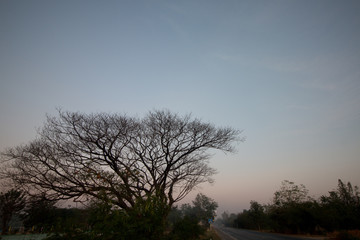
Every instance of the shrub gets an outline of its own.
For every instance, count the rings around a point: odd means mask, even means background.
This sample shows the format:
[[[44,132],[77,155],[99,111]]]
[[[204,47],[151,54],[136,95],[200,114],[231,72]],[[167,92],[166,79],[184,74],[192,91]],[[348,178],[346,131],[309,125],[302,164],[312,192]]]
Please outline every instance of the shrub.
[[[205,229],[203,226],[199,225],[199,221],[195,218],[193,218],[189,216],[186,216],[174,224],[173,230],[170,236],[170,240],[176,240],[189,239],[187,240],[197,239],[203,234],[205,233]]]
[[[338,240],[360,240],[360,230],[351,230],[349,231],[341,231],[337,233],[336,232],[336,236],[335,239]]]

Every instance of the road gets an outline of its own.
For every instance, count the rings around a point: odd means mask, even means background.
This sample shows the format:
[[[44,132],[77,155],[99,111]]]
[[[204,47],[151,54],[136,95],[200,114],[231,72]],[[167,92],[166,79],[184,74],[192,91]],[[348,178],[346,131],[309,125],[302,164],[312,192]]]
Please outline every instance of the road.
[[[215,229],[222,240],[303,240],[318,239],[322,239],[320,238],[319,238],[297,237],[277,234],[266,233],[254,231],[240,229],[214,226],[213,224],[213,228]]]

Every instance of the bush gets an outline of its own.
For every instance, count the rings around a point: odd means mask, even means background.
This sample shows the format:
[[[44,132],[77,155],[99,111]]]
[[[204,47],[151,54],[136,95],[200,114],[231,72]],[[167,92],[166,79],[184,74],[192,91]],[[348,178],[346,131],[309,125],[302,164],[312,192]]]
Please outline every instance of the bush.
[[[360,231],[358,230],[353,230],[349,231],[343,231],[339,232],[336,236],[336,240],[360,240]]]
[[[173,240],[179,240],[186,239],[190,240],[194,239],[198,239],[201,235],[205,233],[205,229],[203,226],[199,225],[199,221],[189,216],[186,216],[174,224],[173,230],[170,235],[170,239]]]
[[[72,231],[61,234],[59,233],[57,233],[48,235],[44,240],[66,240],[70,239],[75,240],[87,240],[92,239],[88,233],[74,232]]]

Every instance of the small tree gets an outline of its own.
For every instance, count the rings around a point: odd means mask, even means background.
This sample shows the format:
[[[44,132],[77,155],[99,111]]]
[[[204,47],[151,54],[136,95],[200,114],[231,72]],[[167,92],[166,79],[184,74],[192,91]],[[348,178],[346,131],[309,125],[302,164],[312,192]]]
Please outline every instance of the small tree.
[[[227,211],[225,211],[221,214],[222,222],[226,227],[238,227],[237,219],[237,215],[234,213],[229,214]]]
[[[29,199],[26,207],[23,214],[22,213],[22,218],[24,222],[25,227],[34,227],[38,230],[48,230],[55,225],[56,216],[55,215],[55,204],[56,202],[48,200],[44,195],[39,195],[41,196],[32,197]]]
[[[261,230],[266,221],[266,216],[264,211],[264,207],[262,205],[255,201],[251,201],[250,204],[250,208],[248,212],[249,217],[259,231]]]
[[[198,193],[194,201],[193,202],[195,214],[200,221],[201,221],[203,225],[208,226],[209,224],[209,219],[214,219],[216,215],[216,210],[218,207],[218,203],[216,202],[212,199],[203,194],[199,193]]]
[[[314,230],[315,226],[314,220],[315,216],[311,213],[314,203],[313,199],[308,196],[308,191],[303,184],[297,185],[293,182],[285,180],[279,190],[274,193],[273,205],[269,206],[270,216],[274,229],[280,232],[300,233],[305,231],[310,232]]]
[[[200,236],[205,232],[205,228],[199,225],[199,223],[196,218],[191,217],[187,215],[186,215],[175,224],[172,231],[170,237],[169,235],[169,239],[174,240],[184,240],[182,239],[192,240],[199,239]]]
[[[308,195],[308,191],[304,185],[303,184],[297,185],[293,182],[287,180],[283,180],[280,189],[274,193],[274,197],[273,201],[275,205],[279,206],[283,206],[288,204],[297,203],[303,202],[311,199]]]
[[[359,229],[360,225],[360,194],[358,186],[353,186],[349,181],[346,185],[340,178],[338,181],[338,186],[336,190],[330,191],[328,196],[321,196],[320,201],[322,208],[322,212],[321,216],[322,223],[327,230]],[[331,218],[327,217],[330,215],[332,216]]]
[[[12,217],[16,214],[23,210],[26,204],[26,200],[24,192],[18,190],[12,189],[4,193],[0,192],[0,213],[2,224],[1,223],[2,230],[2,234],[6,234],[8,230],[9,225],[8,225]]]
[[[214,200],[208,197],[203,194],[199,193],[196,197],[194,201],[192,201],[193,205],[187,204],[183,204],[180,209],[174,207],[172,212],[170,222],[172,225],[172,230],[169,236],[171,240],[184,239],[199,239],[200,235],[206,231],[206,226],[209,226],[208,220],[214,218],[216,209],[217,209],[218,205]]]

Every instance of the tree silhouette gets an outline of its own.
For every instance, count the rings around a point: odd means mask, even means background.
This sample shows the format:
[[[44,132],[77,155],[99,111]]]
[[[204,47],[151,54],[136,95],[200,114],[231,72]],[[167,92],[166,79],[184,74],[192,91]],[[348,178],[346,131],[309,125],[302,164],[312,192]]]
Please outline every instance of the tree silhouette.
[[[18,213],[22,210],[23,210],[26,204],[26,200],[25,195],[22,191],[12,189],[4,193],[0,192],[0,213],[2,224],[1,223],[2,230],[2,234],[6,234],[8,230],[8,225],[10,221],[14,214]]]
[[[173,204],[181,200],[196,186],[201,183],[211,181],[215,170],[209,166],[208,161],[210,155],[208,150],[213,149],[228,152],[233,152],[232,142],[239,140],[240,131],[229,128],[218,128],[208,123],[204,123],[197,119],[193,119],[190,115],[180,116],[166,110],[149,112],[144,118],[135,118],[124,115],[100,113],[96,114],[86,114],[75,112],[64,112],[60,110],[57,117],[48,116],[44,126],[39,132],[39,137],[35,140],[26,145],[12,148],[4,152],[2,156],[2,161],[7,164],[1,175],[9,179],[32,195],[43,193],[49,199],[75,199],[75,201],[84,201],[88,198],[101,198],[106,194],[106,200],[126,211],[130,211],[141,202],[164,209],[162,214],[165,218]]]

